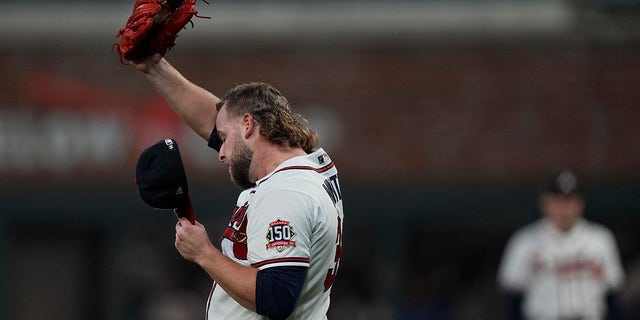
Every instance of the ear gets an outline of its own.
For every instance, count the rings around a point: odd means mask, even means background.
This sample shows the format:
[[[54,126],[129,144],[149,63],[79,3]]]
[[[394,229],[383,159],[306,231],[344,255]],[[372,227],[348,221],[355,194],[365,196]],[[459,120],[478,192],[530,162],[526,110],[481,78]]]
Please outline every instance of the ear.
[[[243,134],[244,138],[246,139],[250,137],[254,132],[254,131],[258,130],[258,126],[257,123],[252,115],[248,113],[245,113],[242,118]]]

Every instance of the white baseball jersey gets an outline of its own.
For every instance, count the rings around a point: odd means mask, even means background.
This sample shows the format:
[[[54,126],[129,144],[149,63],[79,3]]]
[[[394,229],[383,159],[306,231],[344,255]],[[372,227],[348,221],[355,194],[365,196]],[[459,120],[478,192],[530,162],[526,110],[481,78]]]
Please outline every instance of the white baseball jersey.
[[[527,319],[557,319],[561,318],[602,319],[606,311],[605,295],[608,290],[620,288],[624,280],[624,275],[614,237],[605,227],[580,218],[568,232],[564,233],[555,228],[550,221],[543,219],[516,232],[507,245],[498,274],[498,280],[502,287],[509,290],[516,290],[523,293],[523,313]]]
[[[273,172],[256,182],[256,187],[242,192],[239,197],[231,220],[223,235],[221,246],[223,254],[243,265],[264,269],[279,266],[301,266],[309,268],[303,288],[294,310],[289,319],[302,319],[306,320],[325,319],[329,304],[330,289],[336,274],[342,249],[342,221],[343,217],[342,196],[335,166],[324,150],[320,149],[310,154],[290,159],[278,166]],[[234,300],[218,285],[214,283],[207,306],[207,320],[266,319],[262,316],[243,307]]]

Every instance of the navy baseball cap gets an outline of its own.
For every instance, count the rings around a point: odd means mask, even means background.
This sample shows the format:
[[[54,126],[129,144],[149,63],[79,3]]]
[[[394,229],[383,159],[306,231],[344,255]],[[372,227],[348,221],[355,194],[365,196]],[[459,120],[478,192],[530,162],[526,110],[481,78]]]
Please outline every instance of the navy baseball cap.
[[[136,183],[141,197],[149,206],[159,209],[175,209],[174,211],[178,217],[185,217],[194,222],[195,217],[189,194],[187,179],[177,142],[169,138],[160,141],[149,147],[141,153],[136,166]]]
[[[544,193],[549,193],[568,196],[576,195],[580,195],[582,194],[580,186],[577,179],[575,175],[572,171],[564,169],[553,174],[543,186],[542,191]]]

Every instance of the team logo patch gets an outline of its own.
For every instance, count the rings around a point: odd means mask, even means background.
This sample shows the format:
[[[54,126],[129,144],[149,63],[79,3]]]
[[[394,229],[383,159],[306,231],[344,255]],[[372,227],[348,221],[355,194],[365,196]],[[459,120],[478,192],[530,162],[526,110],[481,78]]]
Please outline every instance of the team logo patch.
[[[288,221],[279,219],[274,221],[269,224],[269,228],[266,237],[267,240],[266,249],[274,249],[281,253],[286,247],[295,247],[296,244],[294,239],[296,235],[293,228]]]

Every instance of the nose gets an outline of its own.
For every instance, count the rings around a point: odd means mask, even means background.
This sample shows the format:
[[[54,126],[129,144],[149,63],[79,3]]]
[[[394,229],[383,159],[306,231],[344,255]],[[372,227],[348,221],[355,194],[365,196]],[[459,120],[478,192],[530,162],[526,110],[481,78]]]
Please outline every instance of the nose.
[[[223,163],[226,158],[224,155],[225,148],[224,147],[224,142],[220,147],[218,157],[219,161]]]

